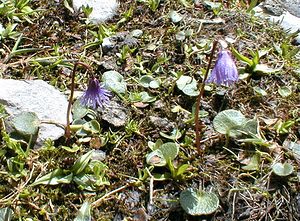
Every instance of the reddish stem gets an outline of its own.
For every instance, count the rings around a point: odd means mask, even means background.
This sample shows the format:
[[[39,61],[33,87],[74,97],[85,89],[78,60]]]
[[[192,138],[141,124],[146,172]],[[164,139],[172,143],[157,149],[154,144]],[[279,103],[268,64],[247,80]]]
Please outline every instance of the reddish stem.
[[[203,155],[203,151],[200,146],[201,137],[200,132],[200,125],[199,121],[202,123],[201,119],[199,120],[200,103],[201,99],[203,96],[204,92],[205,82],[208,76],[208,75],[211,65],[215,49],[218,42],[219,41],[214,41],[213,44],[210,56],[208,65],[205,73],[204,78],[202,82],[199,87],[200,89],[199,94],[197,98],[196,105],[194,121],[195,123],[196,142],[196,147],[199,155],[201,156]]]

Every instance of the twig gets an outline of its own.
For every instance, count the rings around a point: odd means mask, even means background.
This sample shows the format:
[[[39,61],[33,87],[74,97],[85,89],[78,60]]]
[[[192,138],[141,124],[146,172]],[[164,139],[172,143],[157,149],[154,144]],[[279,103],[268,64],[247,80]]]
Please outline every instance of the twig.
[[[147,167],[146,168],[147,172],[150,178],[149,188],[150,190],[149,196],[150,194],[149,199],[149,204],[152,205],[153,205],[153,188],[154,184],[152,183],[154,183],[154,179],[153,175],[152,175]]]
[[[128,188],[126,187],[130,186],[130,183],[127,183],[127,184],[112,191],[108,193],[107,193],[97,200],[92,203],[91,206],[91,207],[95,208],[99,206],[100,206],[101,202],[108,197],[122,190]]]
[[[205,73],[204,78],[202,83],[200,83],[200,87],[199,85],[200,90],[199,94],[197,98],[196,105],[194,121],[195,123],[196,142],[196,147],[199,155],[202,156],[203,152],[201,149],[200,144],[201,137],[200,134],[199,114],[200,108],[200,103],[201,99],[203,96],[204,92],[205,82],[207,78],[211,65],[215,49],[218,42],[219,41],[214,41],[213,44],[210,56],[208,65]]]
[[[74,94],[75,84],[75,74],[77,66],[80,65],[91,71],[91,67],[83,62],[77,61],[74,65],[72,73],[71,86],[71,91],[70,95],[69,100],[67,111],[67,124],[65,130],[65,136],[67,140],[69,139],[71,134],[70,123],[70,118],[72,103]]]

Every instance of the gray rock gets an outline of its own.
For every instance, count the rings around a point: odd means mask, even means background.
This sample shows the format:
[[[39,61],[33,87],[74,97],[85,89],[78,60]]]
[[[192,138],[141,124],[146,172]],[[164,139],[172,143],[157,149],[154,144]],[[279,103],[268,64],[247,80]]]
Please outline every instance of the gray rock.
[[[66,125],[66,118],[68,102],[65,96],[60,92],[52,86],[45,82],[41,80],[35,80],[25,81],[9,79],[0,79],[0,103],[4,105],[7,113],[10,115],[8,121],[14,116],[22,112],[34,112],[39,117],[40,121],[53,122],[63,125]],[[64,135],[64,129],[54,124],[42,123],[39,130],[37,141],[35,147],[39,147],[43,145],[44,141],[48,138],[55,140],[59,138]]]
[[[174,123],[170,122],[167,118],[163,118],[155,116],[150,116],[149,118],[151,123],[158,128],[163,130],[168,131],[174,128],[175,127]]]
[[[138,39],[134,37],[128,32],[119,32],[114,35],[107,37],[103,39],[102,48],[104,54],[114,53],[119,52],[119,51],[122,47],[126,45],[130,47],[134,47],[138,45],[139,43]]]
[[[80,10],[82,6],[88,6],[93,8],[93,12],[89,15],[89,19],[95,24],[102,23],[111,18],[114,16],[118,7],[118,1],[116,0],[73,0],[73,6],[76,11]]]
[[[139,29],[138,29],[131,31],[131,36],[136,38],[140,38],[143,34],[143,31]]]
[[[279,16],[286,12],[287,11],[291,14],[295,16],[300,17],[300,0],[265,0],[262,4],[263,7],[274,15]]]
[[[125,126],[125,125],[129,118],[129,112],[127,108],[123,106],[122,105],[117,99],[112,99],[109,104],[105,106],[102,108],[98,108],[98,112],[101,118],[106,121],[110,124],[116,127],[118,127]]]
[[[255,14],[255,15],[269,20],[270,22],[277,23],[286,31],[289,33],[294,33],[300,30],[300,18],[290,13],[286,8],[288,8],[293,7],[291,3],[290,6],[285,6],[277,5],[276,7],[273,5],[272,9],[264,4],[260,4],[260,5],[254,8]],[[293,0],[295,1],[290,1],[297,6],[299,11],[299,15],[300,17],[300,0]],[[296,37],[296,44],[300,44],[300,32]],[[285,1],[281,0],[281,3]],[[295,11],[294,14],[296,14]]]

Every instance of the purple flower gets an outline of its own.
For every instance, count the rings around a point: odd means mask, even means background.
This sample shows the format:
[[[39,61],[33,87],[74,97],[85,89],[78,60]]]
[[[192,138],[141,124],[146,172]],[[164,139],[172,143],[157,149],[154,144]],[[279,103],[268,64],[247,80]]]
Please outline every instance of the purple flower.
[[[231,56],[231,55],[230,51],[223,49],[218,53],[218,57],[217,58],[216,63],[209,77],[206,81],[208,83],[214,83],[218,85],[223,85],[228,86],[232,84],[237,81],[238,81],[238,71],[236,66]]]
[[[99,83],[98,79],[97,79],[93,77],[89,80],[89,84],[87,89],[84,93],[82,97],[80,99],[81,104],[88,107],[95,109],[98,107],[103,107],[103,105],[108,103],[111,95],[109,91],[102,87]]]

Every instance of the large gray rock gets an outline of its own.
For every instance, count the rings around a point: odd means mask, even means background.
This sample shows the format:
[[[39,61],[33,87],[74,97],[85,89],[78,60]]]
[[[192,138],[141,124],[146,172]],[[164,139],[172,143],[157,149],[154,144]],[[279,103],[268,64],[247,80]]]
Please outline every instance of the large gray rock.
[[[270,12],[277,16],[283,15],[282,14],[286,11],[295,16],[300,17],[300,0],[265,0],[262,4],[263,7]]]
[[[79,11],[82,6],[88,6],[93,8],[93,10],[91,14],[89,15],[89,19],[94,23],[96,24],[104,22],[114,16],[116,12],[118,5],[118,1],[116,0],[73,0],[73,6],[76,11]]]
[[[49,122],[51,121],[62,125],[66,125],[66,118],[68,102],[66,97],[59,91],[52,86],[45,82],[41,80],[33,80],[25,81],[9,79],[0,79],[0,103],[4,105],[7,113],[10,115],[9,119],[18,114],[22,112],[34,112],[42,122],[43,121]],[[37,147],[41,146],[46,139],[48,138],[55,140],[59,138],[64,135],[64,129],[54,124],[42,123],[39,130],[36,146]]]
[[[254,8],[255,14],[258,16],[265,18],[274,23],[278,23],[281,27],[289,33],[294,33],[300,30],[300,0],[266,0],[266,1],[262,3],[258,6]],[[297,44],[300,44],[300,32],[295,39]]]

